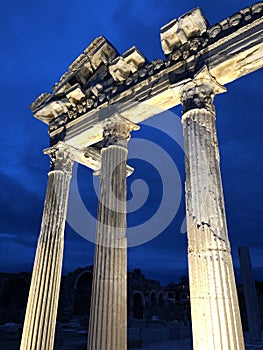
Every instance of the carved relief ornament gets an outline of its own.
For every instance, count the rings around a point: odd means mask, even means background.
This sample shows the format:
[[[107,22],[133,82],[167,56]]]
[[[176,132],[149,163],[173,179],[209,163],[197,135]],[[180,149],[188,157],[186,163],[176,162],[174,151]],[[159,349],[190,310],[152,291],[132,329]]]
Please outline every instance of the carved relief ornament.
[[[74,161],[74,156],[71,150],[68,149],[63,143],[59,142],[58,144],[50,148],[44,150],[44,154],[48,154],[50,157],[50,171],[63,171],[64,173],[71,174]]]
[[[133,130],[138,130],[139,126],[130,122],[129,121],[122,118],[121,118],[116,120],[116,119],[106,121],[104,126],[103,135],[104,143],[103,141],[103,146],[106,147],[112,145],[119,145],[126,146],[127,142],[130,138],[130,131]]]
[[[215,114],[214,100],[214,95],[225,92],[226,88],[217,82],[215,78],[211,76],[209,71],[207,67],[204,67],[196,76],[194,79],[184,85],[181,90],[181,102],[183,106],[183,114],[190,110],[195,109],[205,109],[211,113]]]

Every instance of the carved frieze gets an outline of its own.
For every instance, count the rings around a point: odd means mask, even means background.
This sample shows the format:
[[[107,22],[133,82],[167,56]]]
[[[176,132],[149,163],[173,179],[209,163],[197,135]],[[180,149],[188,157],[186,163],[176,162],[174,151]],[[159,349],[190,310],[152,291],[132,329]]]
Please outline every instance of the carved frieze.
[[[58,129],[59,128],[64,126],[67,122],[68,118],[67,114],[61,114],[60,116],[56,118],[51,120],[49,124],[49,132],[51,132]]]
[[[126,51],[123,55],[124,60],[129,64],[132,73],[133,73],[137,72],[140,67],[143,66],[146,61],[145,57],[142,54],[134,45],[133,47]]]
[[[111,75],[116,82],[122,82],[126,80],[130,74],[131,74],[132,70],[129,64],[120,56],[113,61],[109,68],[109,71]]]
[[[180,47],[185,44],[191,39],[195,37],[201,37],[206,31],[207,27],[207,23],[199,8],[196,8],[182,16],[177,20],[173,20],[161,28],[161,33],[160,33],[162,49],[166,55],[171,54],[176,48]]]
[[[260,2],[244,9],[230,17],[224,20],[209,28],[208,29],[207,33],[209,40],[209,42],[213,42],[224,36],[229,34],[251,22],[262,16],[263,8],[263,2]]]
[[[30,106],[31,110],[33,111],[39,108],[40,106],[45,104],[50,98],[51,96],[52,98],[52,94],[48,93],[42,93]]]
[[[122,82],[126,80],[131,74],[137,72],[140,67],[143,66],[146,61],[144,57],[136,47],[133,47],[127,51],[121,56],[117,57],[110,65],[109,67],[109,71],[111,75],[116,82]]]
[[[145,101],[163,89],[169,88],[163,82],[168,80],[171,87],[186,79],[190,79],[205,65],[209,65],[209,70],[214,63],[219,65],[224,57],[216,51],[214,43],[221,38],[231,34],[262,17],[263,11],[263,2],[255,4],[220,22],[210,28],[199,8],[195,9],[162,27],[161,32],[161,43],[166,56],[165,60],[157,59],[149,63],[137,48],[133,47],[120,56],[112,45],[103,37],[96,38],[70,66],[69,69],[55,86],[52,94],[43,94],[30,106],[35,116],[49,125],[49,132],[53,135],[60,132],[63,128],[76,119],[86,114],[91,114],[110,105],[117,103],[127,97],[130,103]],[[210,46],[213,46],[212,58],[210,58]]]

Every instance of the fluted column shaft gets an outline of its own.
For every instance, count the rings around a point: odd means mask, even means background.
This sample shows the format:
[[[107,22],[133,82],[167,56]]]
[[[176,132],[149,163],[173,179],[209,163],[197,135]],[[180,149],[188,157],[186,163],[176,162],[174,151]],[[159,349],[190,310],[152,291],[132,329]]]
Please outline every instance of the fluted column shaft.
[[[102,154],[100,178],[100,194],[98,210],[97,237],[94,266],[92,295],[89,328],[88,343],[88,350],[123,350],[127,349],[127,251],[126,228],[126,173],[127,151],[127,140],[129,136],[129,127],[125,124],[120,123],[119,125],[110,124],[106,126],[104,134],[105,142],[105,146],[102,150]]]
[[[73,158],[70,152],[64,146],[55,146],[45,151],[51,158],[51,170],[49,174],[40,235],[38,241],[32,276],[25,318],[21,343],[20,350],[52,350],[53,347],[60,287],[64,241],[64,231],[68,198],[69,187],[73,162]]]
[[[214,81],[200,81],[196,80],[186,84],[182,91],[181,100],[184,107],[184,112],[182,120],[185,140],[186,194],[187,227],[188,237],[188,257],[190,288],[190,294],[194,350],[244,350],[244,344],[236,288],[226,222],[222,185],[220,171],[220,164],[215,122],[215,112],[213,102],[215,91]]]

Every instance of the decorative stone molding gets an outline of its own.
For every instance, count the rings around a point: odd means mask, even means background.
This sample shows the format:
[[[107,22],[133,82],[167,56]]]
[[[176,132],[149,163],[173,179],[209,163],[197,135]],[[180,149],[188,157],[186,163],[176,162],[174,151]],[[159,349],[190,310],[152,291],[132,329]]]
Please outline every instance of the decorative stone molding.
[[[193,80],[185,84],[181,90],[181,102],[183,106],[183,114],[190,110],[197,109],[205,109],[215,115],[214,98],[215,94],[226,92],[226,88],[217,82],[211,75],[207,67],[204,67],[196,76]]]
[[[209,65],[210,69],[214,69],[216,78],[225,84],[262,67],[261,61],[262,53],[261,29],[263,17],[263,3],[259,2],[242,10],[235,14],[210,27],[199,8],[192,10],[161,28],[161,43],[167,59],[148,62],[135,46],[120,56],[113,46],[103,37],[96,38],[81,55],[70,65],[69,69],[55,86],[51,94],[42,94],[31,106],[34,116],[48,124],[52,123],[50,133],[52,137],[60,132],[61,126],[54,121],[63,114],[67,115],[65,126],[74,125],[75,120],[87,114],[87,118],[99,108],[103,109],[117,102],[128,102],[142,101],[137,99],[137,95],[144,95],[144,101],[163,93],[181,81],[192,77],[204,65]],[[251,47],[255,47],[255,61],[251,54]],[[249,61],[245,60],[240,52],[245,51]],[[231,65],[235,68],[231,71],[227,68]],[[234,48],[240,44],[240,51]],[[161,97],[163,101],[167,101],[166,97]],[[223,50],[226,55],[220,55]]]
[[[173,52],[175,48],[180,47],[194,37],[198,37],[205,33],[207,28],[207,22],[199,8],[190,11],[181,17],[177,20],[173,20],[161,28],[161,35],[160,33],[162,49],[166,55],[167,55]]]
[[[106,121],[104,125],[103,138],[103,147],[107,147],[111,145],[120,145],[124,147],[127,147],[127,142],[130,138],[130,131],[139,129],[139,126],[130,122],[125,120],[125,119],[121,117],[113,120],[110,119]]]
[[[120,82],[125,81],[132,71],[132,67],[125,61],[123,57],[119,56],[113,61],[109,67],[109,71],[111,75],[116,82]]]
[[[183,106],[183,111],[184,113],[192,109],[199,109],[204,108],[209,111],[213,113],[215,113],[214,102],[213,104],[214,98],[214,91],[213,87],[209,84],[209,82],[206,84],[202,84],[193,81],[186,85],[183,90],[181,94],[181,102]]]
[[[134,73],[142,66],[143,66],[146,61],[146,60],[142,53],[134,46],[133,47],[126,51],[123,55],[124,60],[130,65],[132,73]]]
[[[208,28],[207,35],[209,39],[209,42],[213,42],[218,39],[233,32],[239,28],[257,19],[262,16],[263,8],[263,2],[258,2],[249,7],[242,10],[228,18]]]
[[[71,174],[72,168],[74,161],[74,155],[72,151],[65,145],[61,142],[58,143],[58,144],[50,148],[44,150],[44,154],[48,154],[50,157],[50,171],[61,171],[68,174]]]
[[[124,123],[122,123],[106,122],[103,134],[104,142],[104,146],[107,146],[116,144],[121,142],[122,141],[128,141],[130,138],[130,129],[128,125]]]

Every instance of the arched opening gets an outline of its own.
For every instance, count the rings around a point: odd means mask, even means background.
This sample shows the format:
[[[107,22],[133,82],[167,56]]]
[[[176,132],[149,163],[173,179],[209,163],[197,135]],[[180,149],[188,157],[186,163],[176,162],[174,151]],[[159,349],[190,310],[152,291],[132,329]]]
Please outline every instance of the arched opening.
[[[91,301],[92,283],[93,275],[91,271],[83,271],[78,277],[75,284],[74,291],[74,314],[77,315],[89,315],[90,305]]]
[[[136,319],[143,319],[144,317],[144,304],[145,306],[144,298],[143,294],[140,292],[134,292],[133,295],[133,318]]]

